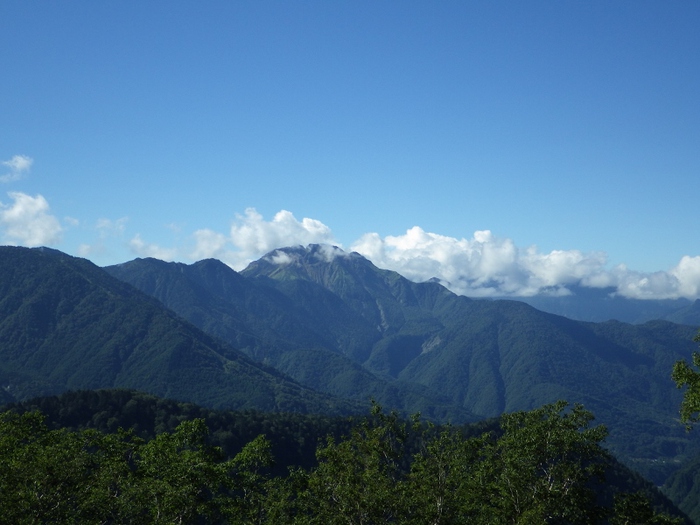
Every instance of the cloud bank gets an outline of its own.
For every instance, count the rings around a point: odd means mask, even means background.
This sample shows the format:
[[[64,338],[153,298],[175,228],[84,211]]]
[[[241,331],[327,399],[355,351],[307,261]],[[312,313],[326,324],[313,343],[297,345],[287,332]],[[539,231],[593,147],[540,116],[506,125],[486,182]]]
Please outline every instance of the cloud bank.
[[[512,239],[498,237],[488,230],[474,232],[471,238],[455,238],[427,232],[417,226],[408,230],[404,235],[380,237],[377,233],[367,233],[351,245],[349,249],[366,257],[379,267],[393,270],[416,282],[436,279],[456,293],[474,297],[520,297],[541,294],[568,295],[572,286],[599,288],[614,287],[619,295],[638,299],[700,298],[700,257],[685,256],[672,270],[652,273],[635,272],[622,265],[609,268],[606,254],[601,252],[586,253],[576,250],[556,250],[542,254],[536,246],[518,247]],[[239,271],[251,262],[278,248],[315,243],[342,246],[334,240],[331,229],[320,221],[307,218],[298,221],[291,212],[282,209],[268,222],[254,208],[248,208],[243,216],[237,215],[227,235],[207,229],[198,230],[193,235],[194,247],[187,255],[188,259],[217,258]]]
[[[49,204],[42,195],[31,196],[20,192],[11,192],[7,194],[14,202],[9,204],[0,203],[0,231],[6,244],[26,246],[30,247],[55,245],[61,241],[62,228],[57,218],[50,214]]]
[[[1,162],[2,166],[7,170],[4,174],[0,175],[0,182],[6,183],[18,180],[24,177],[29,171],[34,160],[24,155],[15,155],[10,160]]]
[[[512,239],[498,237],[488,230],[477,231],[469,238],[456,238],[428,232],[416,226],[401,235],[382,237],[376,233],[367,233],[353,243],[349,249],[364,256],[381,268],[393,270],[416,282],[436,279],[456,293],[474,297],[520,297],[540,294],[567,295],[572,287],[612,288],[621,296],[642,299],[700,298],[700,256],[685,255],[671,270],[649,273],[637,272],[623,265],[610,268],[603,252],[586,253],[576,250],[554,250],[548,253],[541,253],[536,246],[518,247]],[[301,245],[318,244],[342,247],[335,239],[331,229],[320,221],[309,218],[298,219],[289,211],[281,210],[269,221],[253,208],[247,208],[242,216],[237,214],[226,234],[205,228],[195,231],[190,237],[189,245],[170,248],[146,241],[138,234],[132,235],[126,246],[135,256],[156,258],[169,261],[218,258],[236,270],[242,270],[251,262],[279,248]],[[63,229],[51,212],[44,196],[10,192],[11,204],[0,203],[0,234],[6,244],[30,246],[53,245],[60,243]],[[88,256],[107,251],[107,240],[121,238],[126,231],[127,218],[115,220],[99,219],[96,228],[99,238],[94,245],[82,244],[77,248],[80,256]],[[339,251],[329,248],[328,257],[336,256]],[[278,258],[277,263],[290,262]]]
[[[667,272],[644,273],[632,271],[623,265],[608,269],[606,255],[600,252],[587,254],[576,250],[557,250],[541,254],[536,247],[518,248],[511,239],[495,237],[489,230],[475,232],[471,239],[458,239],[427,232],[415,226],[403,235],[382,238],[375,233],[366,234],[352,245],[351,249],[365,256],[379,267],[394,270],[415,282],[435,278],[456,293],[476,297],[512,296],[519,297],[543,294],[565,295],[570,293],[569,288],[574,285],[593,288],[614,287],[621,296],[643,299],[700,298],[700,256],[682,258],[678,265]]]

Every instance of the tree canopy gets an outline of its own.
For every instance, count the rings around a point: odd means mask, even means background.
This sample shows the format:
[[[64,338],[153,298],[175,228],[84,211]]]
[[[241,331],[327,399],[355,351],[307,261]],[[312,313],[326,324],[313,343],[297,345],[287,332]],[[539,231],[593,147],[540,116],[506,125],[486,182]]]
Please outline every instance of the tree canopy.
[[[415,418],[408,422],[374,404],[371,414],[350,429],[344,438],[328,438],[317,447],[317,466],[309,468],[293,468],[285,475],[273,477],[271,443],[261,434],[228,459],[219,448],[207,445],[207,428],[203,419],[185,420],[172,432],[163,432],[147,441],[126,430],[106,434],[93,429],[78,431],[47,428],[40,413],[0,413],[0,524],[80,523],[123,524],[210,523],[247,524],[362,525],[396,523],[414,525],[582,523],[640,523],[684,523],[678,519],[655,513],[648,501],[640,494],[619,495],[612,506],[599,501],[609,457],[601,445],[607,430],[602,426],[591,426],[593,416],[581,406],[559,402],[531,411],[503,415],[499,430],[469,436],[456,427],[434,427]]]
[[[672,377],[679,389],[687,387],[681,404],[680,411],[681,421],[685,423],[688,427],[700,420],[700,352],[694,352],[692,355],[692,365],[684,360],[675,363],[672,374]],[[693,341],[700,343],[700,330]]]

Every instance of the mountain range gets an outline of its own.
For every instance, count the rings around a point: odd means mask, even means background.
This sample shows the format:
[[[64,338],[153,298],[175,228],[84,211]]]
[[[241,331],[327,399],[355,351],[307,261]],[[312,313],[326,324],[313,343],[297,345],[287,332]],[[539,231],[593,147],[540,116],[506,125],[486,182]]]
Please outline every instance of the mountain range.
[[[267,410],[353,412],[359,407],[303,387],[271,368],[257,363],[221,341],[206,334],[133,287],[114,278],[90,262],[54,250],[0,247],[0,383],[5,400],[21,400],[36,396],[60,393],[69,389],[132,388],[175,399],[191,401],[215,408],[253,408]]]
[[[369,393],[385,405],[407,411],[418,410],[430,417],[455,420],[449,404],[477,418],[494,417],[505,411],[529,409],[560,398],[582,403],[611,427],[611,447],[631,461],[658,461],[659,454],[672,459],[694,443],[676,422],[680,394],[668,377],[674,361],[687,357],[695,347],[692,338],[698,328],[659,320],[636,325],[615,321],[600,323],[582,322],[546,313],[519,301],[471,299],[453,294],[436,282],[414,283],[393,272],[379,269],[362,256],[326,246],[313,245],[275,250],[238,273],[217,260],[205,260],[189,265],[142,259],[104,269],[109,273],[139,288],[206,332],[224,340],[257,361],[274,367],[302,384],[336,396],[359,399]],[[430,402],[438,398],[440,411]]]
[[[364,257],[324,245],[276,249],[239,273],[213,258],[188,265],[143,258],[106,268],[48,249],[0,247],[0,380],[6,400],[18,400],[75,389],[125,387],[216,408],[344,414],[366,410],[370,396],[386,408],[408,413],[419,411],[428,419],[459,423],[497,416],[503,412],[530,409],[560,399],[583,404],[610,428],[609,446],[615,454],[660,484],[679,461],[698,452],[698,439],[676,422],[681,395],[669,378],[673,363],[692,354],[697,327],[658,319],[641,324],[578,321],[538,310],[522,301],[472,299],[456,295],[436,282],[414,283],[394,272],[379,269]]]
[[[541,294],[529,297],[520,297],[516,299],[543,311],[563,316],[571,319],[596,322],[615,320],[636,324],[659,319],[681,324],[700,326],[700,298],[693,301],[685,298],[671,299],[634,299],[621,296],[614,287],[602,288],[592,288],[574,285],[567,289],[569,293],[565,295],[553,295]]]

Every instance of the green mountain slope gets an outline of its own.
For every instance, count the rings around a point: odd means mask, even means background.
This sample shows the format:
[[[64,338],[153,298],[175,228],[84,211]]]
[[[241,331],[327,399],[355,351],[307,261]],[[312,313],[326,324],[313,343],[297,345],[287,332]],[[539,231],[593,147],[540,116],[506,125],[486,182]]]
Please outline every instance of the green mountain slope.
[[[241,345],[248,354],[273,365],[306,385],[339,395],[359,398],[368,392],[381,400],[384,406],[418,410],[427,415],[454,414],[449,405],[483,417],[495,417],[504,411],[527,410],[560,399],[583,403],[611,428],[609,443],[615,452],[659,483],[677,466],[676,460],[694,454],[699,444],[675,422],[681,397],[669,377],[672,364],[693,352],[695,328],[662,321],[636,325],[617,322],[585,323],[547,314],[518,301],[473,300],[455,295],[436,283],[413,283],[394,272],[382,270],[357,254],[348,254],[334,247],[314,246],[279,249],[253,263],[239,274],[215,261],[202,261],[193,265],[168,264],[150,260],[139,260],[106,269],[113,274],[139,287],[203,329]],[[430,413],[431,399],[438,400],[440,408]]]
[[[484,417],[494,417],[504,411],[525,410],[560,399],[583,403],[611,428],[610,445],[619,454],[649,474],[654,467],[659,483],[674,466],[674,459],[697,450],[698,444],[676,421],[681,396],[669,378],[673,362],[691,355],[696,328],[659,321],[636,325],[617,322],[595,323],[578,322],[542,312],[518,301],[472,300],[454,295],[435,283],[412,283],[393,272],[378,269],[363,257],[318,247],[281,249],[252,264],[240,274],[281,292],[294,301],[294,291],[302,287],[320,287],[336,295],[372,326],[380,338],[373,346],[354,350],[352,357],[373,372],[411,383],[419,383],[448,397],[453,403]]]
[[[696,523],[700,523],[700,455],[684,464],[678,471],[671,475],[663,487],[663,492],[684,512]]]
[[[384,337],[375,322],[354,311],[341,297],[323,287],[302,279],[285,280],[279,290],[267,279],[252,279],[244,277],[218,261],[207,260],[188,265],[164,262],[153,259],[139,259],[104,269],[112,275],[129,283],[159,300],[165,305],[203,330],[228,342],[255,359],[272,366],[308,387],[341,397],[352,398],[364,403],[371,397],[388,407],[407,413],[420,412],[425,416],[437,420],[465,421],[475,419],[466,410],[456,406],[444,396],[425,386],[379,377],[353,358],[366,352]],[[435,290],[445,290],[437,285]]]
[[[122,282],[85,260],[74,258],[53,250],[0,247],[0,383],[14,399],[20,400],[70,389],[118,387],[139,389],[158,395],[196,402],[211,407],[323,412],[354,410],[354,406],[304,388],[271,368],[262,367],[231,347],[208,335],[164,308],[160,303]]]

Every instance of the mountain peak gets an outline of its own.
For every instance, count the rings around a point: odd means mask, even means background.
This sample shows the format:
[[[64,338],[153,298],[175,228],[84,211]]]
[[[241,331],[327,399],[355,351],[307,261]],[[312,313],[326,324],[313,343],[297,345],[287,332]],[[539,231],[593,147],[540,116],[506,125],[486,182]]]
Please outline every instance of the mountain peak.
[[[284,265],[299,261],[310,262],[316,261],[329,263],[334,261],[337,257],[348,257],[364,259],[365,258],[355,252],[348,253],[339,247],[334,245],[324,244],[310,244],[306,246],[301,245],[279,248],[268,253],[260,259],[276,265]]]

